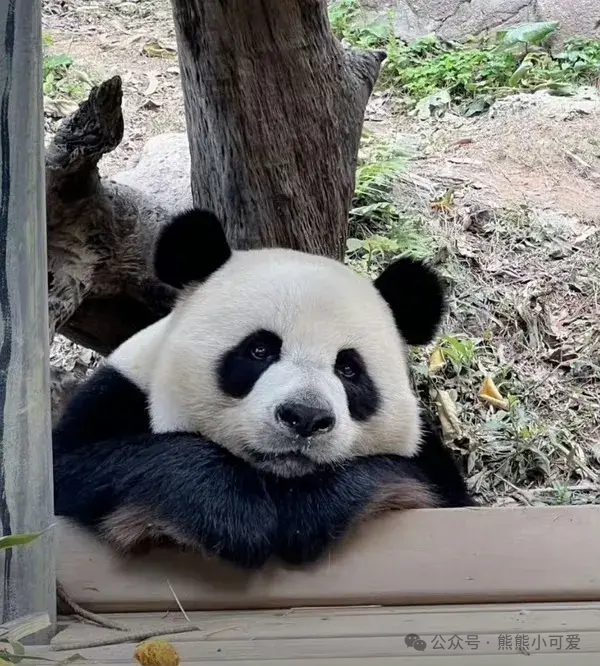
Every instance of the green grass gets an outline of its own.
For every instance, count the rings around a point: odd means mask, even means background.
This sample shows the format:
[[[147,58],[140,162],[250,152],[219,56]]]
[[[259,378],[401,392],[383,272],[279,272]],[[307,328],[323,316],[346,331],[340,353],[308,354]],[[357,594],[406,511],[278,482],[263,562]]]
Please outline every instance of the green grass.
[[[394,195],[394,186],[404,173],[411,154],[400,141],[384,142],[365,132],[361,142],[356,173],[355,192],[349,215],[350,226],[347,244],[347,261],[356,271],[373,276],[377,274],[389,263],[399,256],[408,255],[417,258],[428,258],[436,251],[436,244],[425,229],[424,221],[421,216],[400,208]]]
[[[330,7],[330,24],[335,35],[352,45],[364,49],[381,48],[387,52],[387,58],[383,65],[377,86],[393,90],[402,95],[410,106],[415,107],[421,101],[420,111],[428,115],[432,108],[452,106],[457,112],[472,115],[485,111],[495,99],[517,92],[546,89],[557,94],[570,94],[576,85],[590,84],[600,77],[600,41],[578,38],[569,40],[561,53],[552,56],[544,46],[548,39],[558,31],[560,25],[555,22],[524,24],[498,33],[494,39],[473,39],[462,44],[445,42],[431,35],[407,44],[396,38],[389,21],[362,25],[357,0],[338,0]]]
[[[10,666],[29,659],[37,659],[27,653],[21,639],[50,626],[50,618],[47,614],[37,621],[29,622],[24,617],[21,625],[17,624],[10,628],[0,626],[0,666]],[[0,552],[23,547],[36,540],[45,532],[53,526],[52,525],[38,533],[24,533],[5,536],[0,537]]]
[[[64,98],[79,101],[83,100],[89,91],[92,83],[87,75],[74,69],[74,61],[71,56],[64,54],[53,54],[47,53],[54,42],[50,35],[44,34],[43,39],[44,52],[43,57],[43,94],[50,98]]]

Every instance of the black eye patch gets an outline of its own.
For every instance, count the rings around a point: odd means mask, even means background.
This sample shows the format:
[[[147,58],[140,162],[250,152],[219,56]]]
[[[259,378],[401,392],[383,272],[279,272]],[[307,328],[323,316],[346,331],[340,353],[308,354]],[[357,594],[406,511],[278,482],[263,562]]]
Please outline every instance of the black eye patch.
[[[221,390],[228,395],[237,398],[242,398],[249,394],[255,384],[268,367],[279,360],[282,346],[282,339],[277,335],[267,330],[258,330],[246,337],[237,345],[224,354],[218,366],[218,379]]]
[[[367,370],[362,356],[354,349],[343,349],[338,353],[335,364],[335,372],[343,384],[346,394],[351,417],[357,421],[365,421],[376,413],[380,402],[379,394],[375,385]]]

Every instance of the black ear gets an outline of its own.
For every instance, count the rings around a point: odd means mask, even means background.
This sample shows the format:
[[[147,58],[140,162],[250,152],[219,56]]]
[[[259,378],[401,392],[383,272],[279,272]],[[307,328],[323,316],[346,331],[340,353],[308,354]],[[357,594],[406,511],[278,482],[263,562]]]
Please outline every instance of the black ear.
[[[444,312],[445,304],[444,292],[439,276],[422,262],[408,258],[400,258],[388,266],[374,282],[374,284],[391,309],[400,333],[409,345],[425,345],[433,339]]]
[[[193,209],[175,216],[172,220],[160,233],[155,246],[154,261],[155,273],[159,280],[176,288],[181,288],[192,282],[201,282],[222,266],[231,257],[232,252],[219,219],[211,212],[198,209]]]

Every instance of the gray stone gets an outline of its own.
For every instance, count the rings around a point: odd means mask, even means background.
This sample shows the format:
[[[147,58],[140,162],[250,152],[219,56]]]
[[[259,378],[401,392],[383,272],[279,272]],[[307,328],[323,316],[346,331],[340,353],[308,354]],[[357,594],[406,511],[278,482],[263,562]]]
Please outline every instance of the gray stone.
[[[178,212],[192,205],[190,170],[190,155],[187,134],[183,133],[166,133],[151,138],[145,145],[135,166],[127,170],[118,173],[113,176],[112,180],[147,194],[154,202],[171,212]]]
[[[554,38],[554,45],[559,48],[566,39],[573,36],[600,38],[600,0],[358,0],[368,20],[384,20],[391,15],[397,37],[410,41],[434,32],[442,38],[456,40],[524,22],[543,21],[560,21],[560,34]]]

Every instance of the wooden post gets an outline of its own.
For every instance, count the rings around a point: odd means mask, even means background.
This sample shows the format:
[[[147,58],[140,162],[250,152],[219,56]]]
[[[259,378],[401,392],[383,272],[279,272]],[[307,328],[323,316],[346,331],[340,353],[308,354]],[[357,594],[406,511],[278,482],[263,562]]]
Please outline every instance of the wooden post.
[[[41,20],[39,0],[1,0],[0,5],[0,534],[5,535],[44,530],[53,523],[53,494],[49,383],[49,349],[47,295],[47,251],[46,247],[41,66]],[[54,626],[56,610],[55,593],[54,531],[49,529],[38,541],[0,553],[0,621],[7,622],[35,612],[48,612]],[[46,632],[36,636],[32,641],[48,640]]]

